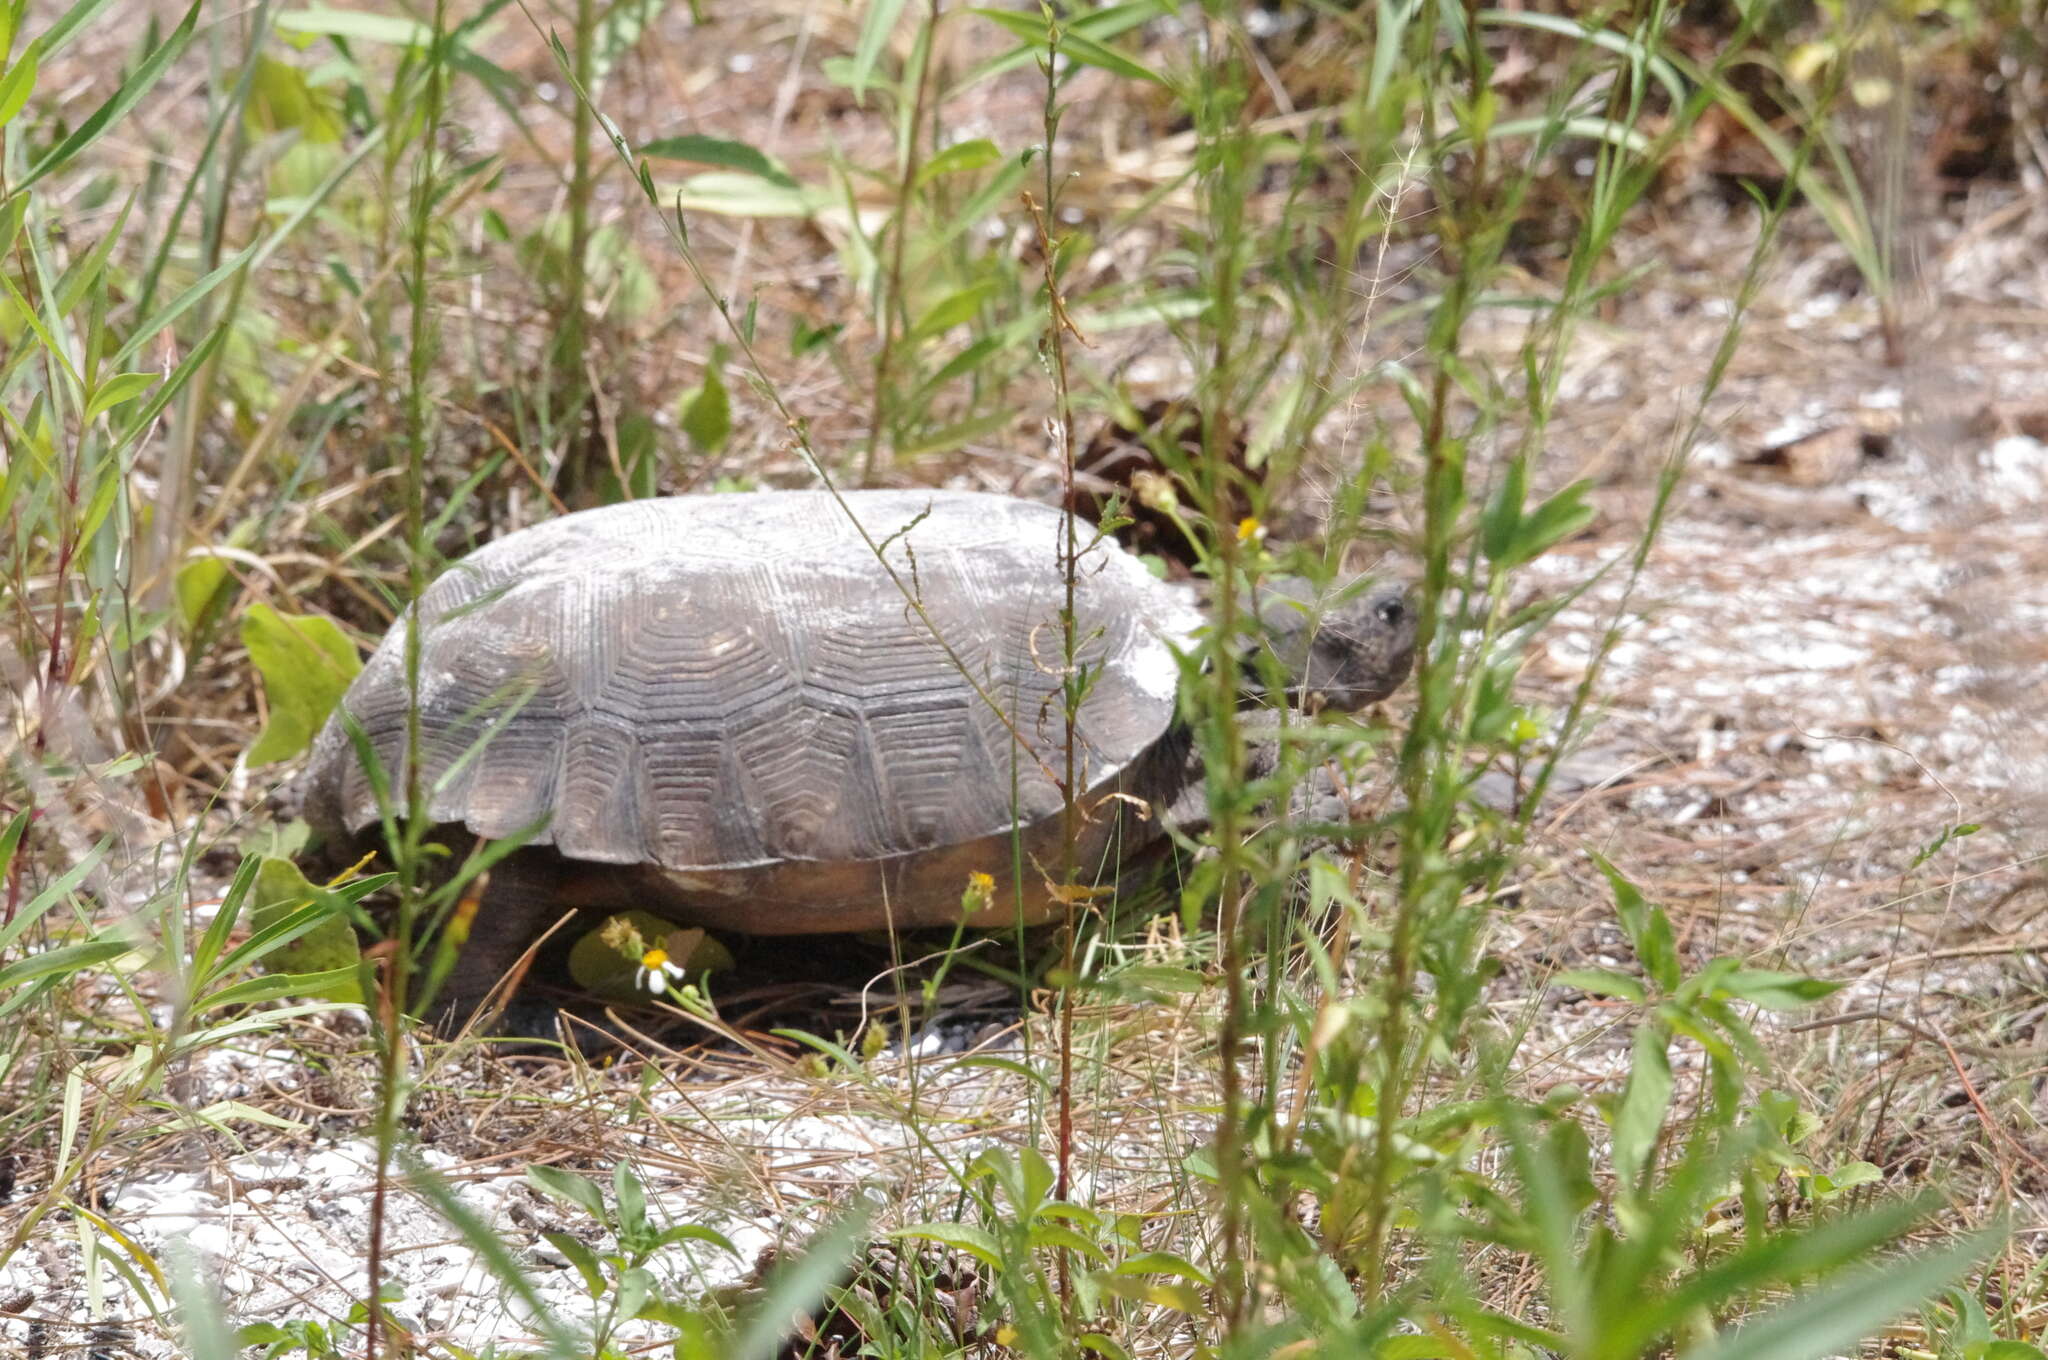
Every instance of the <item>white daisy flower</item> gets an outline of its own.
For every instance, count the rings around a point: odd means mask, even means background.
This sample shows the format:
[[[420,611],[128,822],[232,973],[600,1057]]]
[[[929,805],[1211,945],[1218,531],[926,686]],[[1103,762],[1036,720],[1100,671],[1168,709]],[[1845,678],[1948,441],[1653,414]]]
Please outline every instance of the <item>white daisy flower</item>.
[[[641,964],[636,971],[636,985],[658,995],[667,991],[672,981],[681,979],[685,974],[684,969],[672,960],[665,950],[657,947],[648,949],[643,955]]]

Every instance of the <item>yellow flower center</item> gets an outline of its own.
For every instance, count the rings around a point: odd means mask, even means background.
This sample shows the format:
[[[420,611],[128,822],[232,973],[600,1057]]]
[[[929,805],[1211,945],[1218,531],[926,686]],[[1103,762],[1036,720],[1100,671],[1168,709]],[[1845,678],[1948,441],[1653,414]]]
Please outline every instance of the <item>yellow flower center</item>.
[[[644,953],[642,963],[644,968],[650,971],[659,971],[665,968],[669,962],[668,954],[665,950],[658,948],[651,948]]]

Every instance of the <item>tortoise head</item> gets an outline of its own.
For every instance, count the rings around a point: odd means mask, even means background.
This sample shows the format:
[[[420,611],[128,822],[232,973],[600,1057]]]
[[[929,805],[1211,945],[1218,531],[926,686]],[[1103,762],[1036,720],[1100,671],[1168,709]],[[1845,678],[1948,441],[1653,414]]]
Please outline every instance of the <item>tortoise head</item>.
[[[1392,694],[1406,678],[1412,665],[1417,629],[1416,607],[1408,587],[1360,577],[1321,593],[1305,578],[1284,577],[1261,584],[1257,610],[1268,642],[1288,677],[1287,700],[1307,709],[1359,710]]]

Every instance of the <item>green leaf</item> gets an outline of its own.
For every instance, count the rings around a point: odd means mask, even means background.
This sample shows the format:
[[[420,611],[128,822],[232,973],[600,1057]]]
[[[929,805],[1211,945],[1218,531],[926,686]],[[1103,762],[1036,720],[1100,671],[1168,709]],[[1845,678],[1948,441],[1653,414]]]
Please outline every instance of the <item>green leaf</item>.
[[[1827,1173],[1814,1175],[1809,1178],[1809,1191],[1815,1199],[1823,1200],[1834,1197],[1860,1185],[1881,1183],[1883,1179],[1882,1171],[1870,1162],[1858,1160],[1847,1163]]]
[[[332,621],[318,615],[286,616],[261,603],[250,606],[243,619],[242,638],[262,678],[269,707],[269,721],[246,757],[251,766],[285,759],[305,750],[362,667],[355,647]]]
[[[1540,505],[1522,521],[1515,557],[1505,564],[1511,567],[1533,559],[1563,540],[1579,532],[1593,521],[1597,510],[1585,501],[1592,487],[1590,479],[1582,479],[1568,485]]]
[[[895,28],[904,6],[904,0],[875,0],[867,8],[845,81],[857,103],[863,102],[873,71]]]
[[[527,1167],[526,1180],[537,1189],[555,1198],[583,1209],[600,1221],[605,1221],[605,1209],[602,1192],[596,1183],[580,1175],[551,1165],[535,1164]]]
[[[360,1004],[360,973],[358,965],[351,966],[320,971],[278,973],[244,979],[207,994],[194,1009],[210,1011],[286,998],[315,998]]]
[[[1989,1255],[2005,1237],[2002,1232],[1986,1231],[1965,1236],[1950,1246],[1865,1269],[1854,1270],[1800,1294],[1779,1307],[1686,1354],[1686,1360],[1818,1360],[1852,1350],[1894,1318],[1914,1308]]]
[[[1184,1257],[1166,1251],[1153,1251],[1134,1254],[1119,1263],[1113,1272],[1120,1275],[1147,1274],[1167,1274],[1185,1278],[1205,1287],[1213,1286],[1214,1281],[1210,1274]]]
[[[603,1297],[607,1283],[600,1263],[594,1251],[586,1244],[572,1234],[558,1231],[544,1231],[541,1236],[566,1259],[582,1278],[588,1292],[593,1299]]]
[[[305,143],[326,145],[339,142],[346,133],[346,124],[333,102],[313,87],[305,72],[295,65],[269,58],[259,58],[253,77],[247,118],[265,132],[292,131]]]
[[[636,1267],[625,1270],[619,1277],[615,1300],[617,1315],[622,1318],[636,1318],[656,1291],[656,1283],[652,1275],[645,1269]]]
[[[251,926],[259,934],[282,923],[307,906],[316,905],[322,908],[318,923],[261,957],[268,971],[296,975],[302,983],[307,975],[327,975],[345,969],[348,975],[343,982],[320,982],[317,990],[303,991],[297,994],[349,1003],[362,1002],[359,977],[360,947],[348,913],[336,894],[311,883],[291,861],[267,856],[261,860],[252,892]]]
[[[1090,34],[1081,22],[1060,27],[1058,42],[1059,53],[1074,61],[1106,70],[1123,77],[1171,87],[1165,78]],[[1036,13],[976,8],[969,11],[999,25],[1024,41],[1028,48],[1042,56],[1048,48],[1047,20]]]
[[[1588,968],[1562,971],[1550,979],[1552,986],[1569,988],[1637,1003],[1647,1000],[1647,993],[1641,981],[1631,976],[1610,970]]]
[[[1032,1225],[1029,1236],[1032,1247],[1043,1249],[1065,1248],[1099,1260],[1106,1260],[1107,1256],[1102,1247],[1074,1229],[1062,1224],[1040,1222]]]
[[[791,1331],[792,1319],[800,1314],[807,1316],[837,1280],[843,1278],[849,1261],[866,1234],[870,1211],[864,1206],[854,1208],[806,1244],[795,1260],[785,1258],[770,1272],[758,1300],[742,1324],[735,1342],[719,1351],[720,1360],[768,1360],[782,1353],[782,1343]]]
[[[745,173],[791,189],[801,186],[778,161],[748,143],[696,134],[654,140],[641,147],[638,153],[644,156],[716,166]]]
[[[212,614],[230,578],[228,563],[220,556],[208,555],[188,559],[174,574],[174,594],[178,607],[178,613],[188,640],[198,631],[202,622]]]
[[[1664,1035],[1656,1026],[1644,1025],[1636,1033],[1629,1079],[1613,1116],[1612,1153],[1617,1176],[1625,1186],[1636,1187],[1647,1168],[1673,1094],[1674,1084]]]
[[[315,7],[310,9],[279,14],[274,22],[279,31],[310,35],[356,39],[377,44],[424,49],[433,43],[433,30],[429,25],[403,17],[350,10]]]
[[[923,1223],[904,1226],[885,1234],[891,1240],[924,1240],[964,1252],[992,1268],[1002,1268],[1003,1258],[996,1239],[989,1231],[975,1225],[956,1223]]]
[[[756,174],[737,172],[708,172],[685,179],[669,198],[676,209],[742,217],[810,217],[831,204],[829,196],[817,188],[780,183]]]
[[[71,894],[100,863],[112,841],[110,837],[103,839],[40,892],[10,920],[0,915],[0,951],[5,951],[43,915]],[[6,832],[6,846],[10,860],[30,814],[24,810]]]
[[[1059,44],[1060,53],[1079,62],[1105,70],[1128,79],[1148,82],[1171,89],[1170,83],[1161,75],[1114,48],[1072,28],[1063,31]]]
[[[714,356],[713,362],[706,367],[702,383],[685,397],[680,414],[680,425],[698,452],[708,454],[717,452],[729,437],[732,425],[730,399],[721,375],[718,359]]]
[[[1100,40],[1110,39],[1173,11],[1158,0],[1133,0],[1127,3],[1089,10],[1069,20],[1064,28],[1068,34],[1079,33]],[[1012,17],[1024,19],[1023,15],[1012,16],[1007,11],[970,11],[1001,22],[1001,26],[1024,39],[1023,44],[983,63],[972,70],[955,87],[956,92],[1042,57],[1046,47],[1045,25],[1042,19],[1028,26],[1005,22]]]
[[[1519,457],[1510,460],[1501,481],[1483,515],[1481,525],[1481,541],[1484,555],[1490,562],[1501,563],[1513,551],[1521,521],[1521,513],[1526,494],[1526,461]]]
[[[1001,161],[1002,153],[992,141],[983,137],[955,143],[941,150],[921,167],[915,179],[916,187],[922,187],[943,176],[973,171]]]
[[[117,374],[105,379],[95,393],[84,418],[89,422],[101,414],[136,397],[158,380],[159,375],[149,372],[131,372]]]
[[[1846,984],[1803,975],[1757,969],[1738,968],[1721,980],[1718,990],[1726,996],[1750,1002],[1768,1010],[1787,1011],[1800,1009],[1832,995]]]
[[[33,92],[38,72],[38,48],[32,43],[22,54],[19,60],[0,77],[0,127],[4,127],[18,115]]]
[[[1995,1340],[1983,1344],[1981,1349],[1973,1349],[1968,1354],[1968,1360],[2048,1360],[2048,1356],[2039,1348],[2029,1343],[2013,1340]]]
[[[737,1259],[740,1255],[739,1249],[724,1235],[711,1228],[694,1224],[678,1224],[665,1229],[656,1240],[659,1247],[686,1241],[700,1241],[718,1248]]]
[[[618,1230],[622,1243],[638,1238],[647,1226],[645,1187],[625,1160],[614,1163],[613,1178],[614,1197],[617,1208]]]
[[[996,287],[995,280],[984,280],[948,295],[932,305],[917,321],[908,333],[907,339],[913,343],[935,336],[973,319],[978,312],[982,303]]]
[[[21,838],[33,815],[31,809],[25,808],[14,816],[0,833],[0,881],[6,880]]]
[[[1002,1071],[1028,1080],[1043,1089],[1050,1091],[1052,1087],[1052,1080],[1047,1074],[1033,1070],[1017,1060],[989,1054],[974,1054],[959,1059],[953,1066],[957,1068],[986,1068]]]
[[[129,942],[117,940],[96,940],[46,950],[29,956],[0,969],[0,994],[50,975],[80,973],[128,953],[135,947]]]
[[[17,194],[49,174],[65,166],[127,114],[161,78],[190,40],[205,0],[195,0],[175,29],[156,46],[122,85],[58,145],[50,149],[36,164],[10,187]]]
[[[1665,992],[1677,990],[1681,980],[1674,933],[1667,916],[1661,909],[1647,903],[1639,890],[1604,857],[1596,853],[1591,856],[1609,881],[1622,928],[1651,978]]]

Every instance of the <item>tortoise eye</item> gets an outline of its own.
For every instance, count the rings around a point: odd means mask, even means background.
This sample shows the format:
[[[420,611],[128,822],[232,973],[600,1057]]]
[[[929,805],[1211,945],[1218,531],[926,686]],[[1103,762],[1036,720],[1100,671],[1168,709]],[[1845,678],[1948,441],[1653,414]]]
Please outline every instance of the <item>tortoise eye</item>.
[[[1405,604],[1400,600],[1395,599],[1382,602],[1377,606],[1376,613],[1380,622],[1390,627],[1398,626],[1406,617],[1407,611]]]

